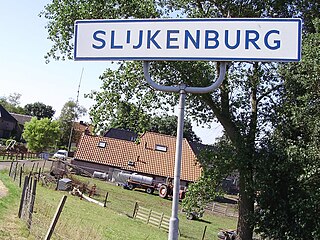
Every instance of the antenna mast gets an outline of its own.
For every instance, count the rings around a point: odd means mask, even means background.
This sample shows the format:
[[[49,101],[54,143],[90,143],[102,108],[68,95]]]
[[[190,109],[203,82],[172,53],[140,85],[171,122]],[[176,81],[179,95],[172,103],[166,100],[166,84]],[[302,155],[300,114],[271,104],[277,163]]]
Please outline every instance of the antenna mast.
[[[72,137],[73,133],[75,118],[75,113],[74,116],[72,120],[71,129],[69,137],[68,148],[68,153],[70,152],[71,146]],[[81,74],[78,87],[77,93],[76,104],[76,108],[77,108],[79,100],[79,95],[81,83],[84,70],[84,68],[82,68]]]

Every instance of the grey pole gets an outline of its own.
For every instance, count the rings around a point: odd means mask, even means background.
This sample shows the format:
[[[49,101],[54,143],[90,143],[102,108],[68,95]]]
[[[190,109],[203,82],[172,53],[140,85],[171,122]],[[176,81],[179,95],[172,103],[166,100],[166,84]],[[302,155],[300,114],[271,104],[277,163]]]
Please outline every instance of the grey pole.
[[[190,87],[183,84],[178,85],[180,86],[166,86],[160,85],[154,82],[151,78],[149,74],[149,62],[145,61],[143,65],[144,69],[144,75],[146,80],[150,86],[157,90],[167,92],[179,92],[179,106],[178,121],[177,130],[176,149],[175,158],[174,181],[173,191],[172,210],[172,214],[170,219],[168,240],[178,240],[178,234],[179,222],[178,215],[179,201],[180,179],[181,168],[182,152],[183,132],[184,122],[184,117],[185,99],[186,93],[198,93],[196,94],[206,93],[210,92],[218,88],[221,84],[225,76],[226,68],[226,62],[220,62],[219,72],[219,76],[216,81],[207,87]]]
[[[185,87],[186,86],[183,84],[179,86],[181,87],[179,99],[179,104],[178,111],[179,109],[178,118],[177,130],[176,147],[175,159],[174,178],[174,184],[172,204],[172,212],[169,224],[169,238],[167,239],[178,239],[178,230],[179,222],[178,215],[179,201],[180,179],[181,171],[182,149],[183,136],[184,120],[185,96],[186,96]]]

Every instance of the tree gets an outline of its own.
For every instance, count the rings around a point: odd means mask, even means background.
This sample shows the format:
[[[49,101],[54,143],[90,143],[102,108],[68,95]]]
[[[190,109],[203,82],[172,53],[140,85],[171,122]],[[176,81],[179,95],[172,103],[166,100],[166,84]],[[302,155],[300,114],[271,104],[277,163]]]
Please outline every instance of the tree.
[[[159,116],[153,116],[142,111],[139,107],[135,106],[135,104],[121,101],[118,106],[118,109],[115,109],[112,113],[105,116],[105,112],[98,111],[94,108],[92,108],[90,114],[93,120],[96,131],[106,130],[110,128],[116,128],[128,130],[138,133],[143,133],[148,131],[174,136],[176,136],[177,128],[177,117],[166,114]],[[192,129],[192,125],[190,121],[186,121],[184,127],[184,137],[190,141],[195,142],[201,142],[200,138],[196,135]],[[105,120],[108,119],[108,122]]]
[[[175,136],[176,136],[177,130],[177,117],[175,116],[171,116],[166,114],[162,116],[157,116],[152,118],[149,124],[149,131],[155,132],[168,135]],[[192,125],[190,121],[186,120],[184,124],[183,136],[189,141],[194,142],[201,142],[200,138],[198,137],[192,129]]]
[[[149,128],[150,120],[151,116],[146,113],[133,103],[125,101],[119,101],[117,108],[105,115],[105,111],[101,111],[100,109],[92,108],[90,114],[93,126],[96,133],[103,133],[111,128],[116,128],[123,129],[131,131],[138,133],[143,133]]]
[[[238,231],[240,239],[251,240],[254,224],[252,220],[254,212],[255,188],[253,177],[258,159],[257,157],[258,143],[260,139],[267,136],[270,129],[270,118],[279,100],[278,90],[282,87],[282,80],[278,78],[276,69],[279,65],[273,64],[251,63],[233,63],[229,66],[227,76],[220,89],[211,94],[195,95],[187,95],[187,109],[189,116],[201,123],[217,119],[223,127],[237,154],[237,167],[240,174],[240,190]],[[42,15],[49,19],[48,27],[49,37],[55,44],[46,56],[58,59],[62,56],[71,58],[73,43],[73,24],[76,19],[105,18],[133,18],[168,17],[172,13],[178,13],[184,17],[210,18],[215,17],[287,17],[300,16],[304,19],[305,32],[314,31],[314,26],[311,21],[312,17],[318,15],[319,7],[317,0],[309,1],[288,0],[270,1],[259,0],[253,1],[236,1],[232,0],[204,1],[169,0],[156,2],[152,1],[118,1],[115,8],[113,1],[73,1],[64,2],[54,1],[46,7]],[[107,114],[113,110],[115,105],[122,99],[131,99],[147,109],[156,109],[175,105],[177,101],[177,96],[157,92],[150,90],[143,80],[142,67],[139,62],[123,62],[116,70],[108,69],[101,78],[103,84],[100,92],[91,93],[99,100],[94,107]],[[177,84],[181,82],[194,86],[207,86],[216,73],[211,62],[153,62],[151,70],[152,75],[155,80],[163,84]]]
[[[44,103],[39,102],[35,102],[35,103],[25,105],[24,108],[25,114],[36,117],[39,119],[43,118],[47,118],[52,119],[53,116],[55,112],[51,106],[43,104]]]
[[[23,135],[23,138],[26,140],[28,149],[32,151],[39,152],[46,150],[51,147],[55,147],[56,143],[60,136],[61,132],[60,127],[58,121],[52,121],[48,118],[44,118],[39,120],[35,117],[33,117],[30,122],[25,123]]]
[[[190,185],[188,188],[185,199],[183,199],[182,204],[183,209],[188,213],[196,213],[196,215],[201,216],[207,204],[213,201],[218,196],[223,195],[222,188],[222,180],[229,176],[233,170],[237,169],[236,164],[237,154],[236,150],[232,145],[228,137],[224,135],[214,145],[210,146],[206,146],[206,148],[200,151],[198,159],[203,171],[202,175],[198,181]]]
[[[23,108],[19,106],[20,102],[21,94],[17,93],[12,93],[14,94],[11,94],[7,97],[4,96],[0,97],[0,103],[8,112],[21,114],[25,114],[25,112]]]
[[[86,109],[83,107],[76,104],[77,103],[72,100],[68,100],[64,105],[61,111],[61,113],[58,120],[59,121],[62,133],[60,141],[60,145],[64,146],[68,146],[71,130],[73,127],[73,123],[80,117],[86,113]],[[73,140],[75,139],[70,139]]]
[[[313,24],[319,32],[304,36],[302,53],[303,54],[302,62],[284,65],[280,70],[281,76],[284,80],[284,86],[281,96],[281,104],[278,108],[274,123],[276,130],[271,138],[262,143],[258,167],[258,171],[266,173],[255,176],[259,191],[257,199],[258,206],[256,219],[258,223],[258,230],[273,239],[320,239],[320,222],[318,217],[320,200],[319,190],[320,180],[319,176],[320,162],[320,152],[319,148],[320,140],[320,83],[319,79],[320,67],[320,22],[318,18]]]

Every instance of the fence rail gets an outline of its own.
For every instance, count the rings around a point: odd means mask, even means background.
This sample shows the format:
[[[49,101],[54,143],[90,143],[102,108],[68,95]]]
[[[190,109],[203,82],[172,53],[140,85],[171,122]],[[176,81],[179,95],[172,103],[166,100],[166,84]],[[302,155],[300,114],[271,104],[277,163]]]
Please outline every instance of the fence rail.
[[[238,209],[235,207],[230,206],[221,204],[214,202],[213,203],[207,204],[205,208],[205,210],[210,211],[217,214],[225,215],[225,216],[238,218]]]
[[[18,153],[6,151],[0,151],[0,160],[18,160],[31,159],[40,158],[37,153],[29,153],[31,152],[23,153]]]
[[[37,181],[42,179],[41,168],[38,169],[38,165],[33,165],[30,172],[26,172],[24,165],[16,161],[12,161],[9,172],[9,176],[22,187],[22,193],[18,215],[26,224],[29,231],[36,239],[51,239],[49,238],[45,238],[53,218],[56,206],[45,202],[41,197],[37,197],[36,191]],[[61,215],[54,231],[52,229],[52,237],[56,240],[70,240],[68,239],[81,240],[85,235],[87,240],[99,240],[103,239],[100,233],[96,231],[97,227],[96,223],[92,223],[87,219],[78,219],[77,215],[73,214],[69,217]],[[85,221],[89,221],[85,228],[80,227]],[[22,183],[22,179],[24,179],[23,185]]]
[[[138,219],[148,224],[152,225],[161,229],[164,229],[165,231],[169,231],[169,225],[170,217],[166,216],[164,213],[160,213],[152,210],[153,209],[148,209],[140,206],[136,203],[135,209],[134,212],[134,218],[137,219]]]

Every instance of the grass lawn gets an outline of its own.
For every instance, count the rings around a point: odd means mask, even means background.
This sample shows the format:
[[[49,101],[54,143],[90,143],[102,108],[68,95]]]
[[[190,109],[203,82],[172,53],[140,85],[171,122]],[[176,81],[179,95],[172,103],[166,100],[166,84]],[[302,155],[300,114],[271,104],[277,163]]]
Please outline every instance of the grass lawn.
[[[28,231],[25,225],[18,217],[18,213],[21,191],[16,183],[14,183],[8,175],[8,171],[0,171],[0,179],[8,189],[8,194],[4,197],[0,199],[0,239],[2,240],[13,239],[11,240],[28,239],[35,239],[31,236],[28,238]]]
[[[151,209],[158,212],[162,212],[169,216],[171,215],[171,200],[162,199],[155,194],[151,195],[139,190],[130,191],[106,182],[95,179],[81,177],[77,176],[76,178],[88,183],[89,187],[96,183],[98,196],[94,197],[103,203],[106,192],[108,192],[108,200],[106,208],[79,199],[79,197],[70,195],[66,192],[58,191],[45,187],[38,183],[34,218],[35,222],[44,212],[48,217],[49,223],[62,196],[67,195],[68,197],[59,221],[59,225],[56,232],[59,232],[70,239],[93,239],[122,240],[126,239],[130,240],[151,239],[167,239],[167,233],[165,231],[131,218],[136,201],[143,207]],[[14,227],[15,236],[21,236],[21,239],[33,239],[31,236],[27,237],[26,227],[21,220],[16,217],[20,198],[20,190],[17,186],[17,183],[13,183],[11,179],[7,177],[7,173],[2,171],[0,177],[9,190],[9,194],[7,197],[0,199],[0,239],[20,239],[18,238],[3,237],[8,235],[8,229],[4,227],[9,218],[13,223]],[[217,239],[217,233],[220,228],[236,228],[236,219],[227,217],[205,214],[201,221],[191,221],[186,219],[185,214],[179,214],[180,225],[179,225],[181,237],[178,239],[201,239],[205,226],[207,226],[206,236],[205,239]],[[34,223],[34,229],[38,225]]]

